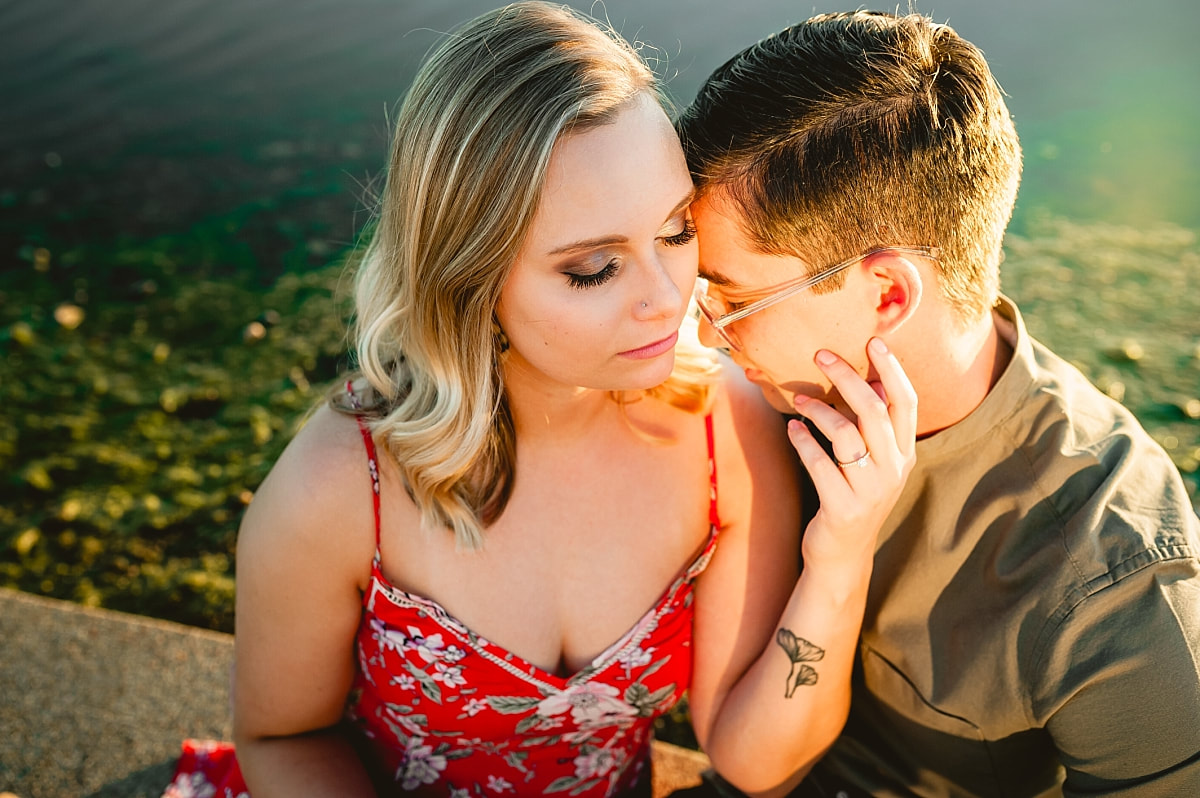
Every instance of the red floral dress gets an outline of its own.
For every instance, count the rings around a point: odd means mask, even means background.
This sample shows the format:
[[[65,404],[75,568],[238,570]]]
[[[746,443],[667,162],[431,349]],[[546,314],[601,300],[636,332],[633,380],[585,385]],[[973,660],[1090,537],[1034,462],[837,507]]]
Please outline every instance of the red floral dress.
[[[516,796],[560,793],[566,796],[611,796],[631,791],[648,777],[649,747],[654,719],[673,707],[690,683],[693,581],[705,569],[715,549],[719,526],[711,417],[706,418],[710,477],[710,533],[705,547],[667,588],[656,603],[624,634],[581,671],[566,677],[550,673],[474,633],[433,600],[406,592],[389,583],[382,571],[379,550],[379,485],[374,444],[364,426],[363,433],[374,490],[377,547],[356,641],[358,669],[347,704],[347,716],[362,732],[375,765],[400,791],[451,798]],[[191,755],[189,768],[182,759],[176,780],[163,797],[239,798],[247,794],[230,747],[222,744]]]

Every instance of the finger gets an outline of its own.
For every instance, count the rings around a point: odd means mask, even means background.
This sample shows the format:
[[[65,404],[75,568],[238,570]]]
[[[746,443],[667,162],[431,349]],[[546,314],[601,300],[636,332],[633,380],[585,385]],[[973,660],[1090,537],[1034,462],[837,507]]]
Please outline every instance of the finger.
[[[917,426],[917,397],[916,392],[898,360],[881,339],[873,337],[868,345],[868,355],[878,375],[883,392],[882,398],[886,405],[892,424],[894,438],[901,452],[907,456],[914,451]]]
[[[797,412],[809,419],[832,444],[835,463],[839,461],[846,463],[856,460],[869,452],[869,448],[858,427],[838,410],[822,401],[798,394],[793,404]]]
[[[887,396],[886,391],[881,382],[877,381],[869,381],[870,386],[885,404],[887,403]]]
[[[818,366],[831,382],[858,420],[857,428],[869,450],[880,463],[891,461],[894,454],[900,454],[887,404],[867,382],[844,360],[828,350],[820,350],[814,358]],[[840,449],[839,456],[854,454]]]
[[[853,491],[837,466],[821,446],[804,423],[795,419],[788,421],[787,432],[789,439],[804,465],[818,493],[822,506],[839,506],[828,502],[836,502],[844,506],[855,499]]]

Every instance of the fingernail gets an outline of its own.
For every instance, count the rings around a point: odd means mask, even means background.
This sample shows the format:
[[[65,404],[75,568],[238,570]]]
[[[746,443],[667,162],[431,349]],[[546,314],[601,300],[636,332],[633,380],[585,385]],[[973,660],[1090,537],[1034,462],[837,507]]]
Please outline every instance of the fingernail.
[[[798,431],[801,425],[801,422],[795,419],[790,419],[787,424],[787,428],[789,433],[794,433]]]
[[[887,354],[889,350],[887,346],[883,340],[877,337],[870,340],[869,345],[872,350],[878,354]]]
[[[832,353],[827,350],[819,350],[814,357],[819,364],[827,366],[832,365],[837,362],[837,357]]]

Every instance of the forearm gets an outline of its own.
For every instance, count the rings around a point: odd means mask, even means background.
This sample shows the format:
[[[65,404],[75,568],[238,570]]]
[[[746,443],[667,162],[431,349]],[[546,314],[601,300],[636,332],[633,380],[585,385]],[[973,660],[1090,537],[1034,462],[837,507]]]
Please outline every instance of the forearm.
[[[812,562],[800,577],[766,647],[720,703],[703,744],[718,773],[740,789],[750,794],[782,794],[791,789],[834,742],[846,721],[850,699],[850,679],[865,606],[871,567],[869,556],[859,563],[823,568]]]
[[[277,796],[316,798],[375,798],[376,794],[363,762],[346,737],[335,728],[302,735],[283,737],[235,737],[238,761],[253,798],[270,798]]]

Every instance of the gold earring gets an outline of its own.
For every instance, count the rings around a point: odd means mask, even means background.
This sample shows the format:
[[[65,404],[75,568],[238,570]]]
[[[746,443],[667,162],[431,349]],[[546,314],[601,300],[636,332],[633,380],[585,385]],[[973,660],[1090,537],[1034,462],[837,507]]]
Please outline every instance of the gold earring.
[[[506,334],[494,317],[492,324],[493,335],[498,355],[503,355],[507,353],[510,347],[510,343]]]

